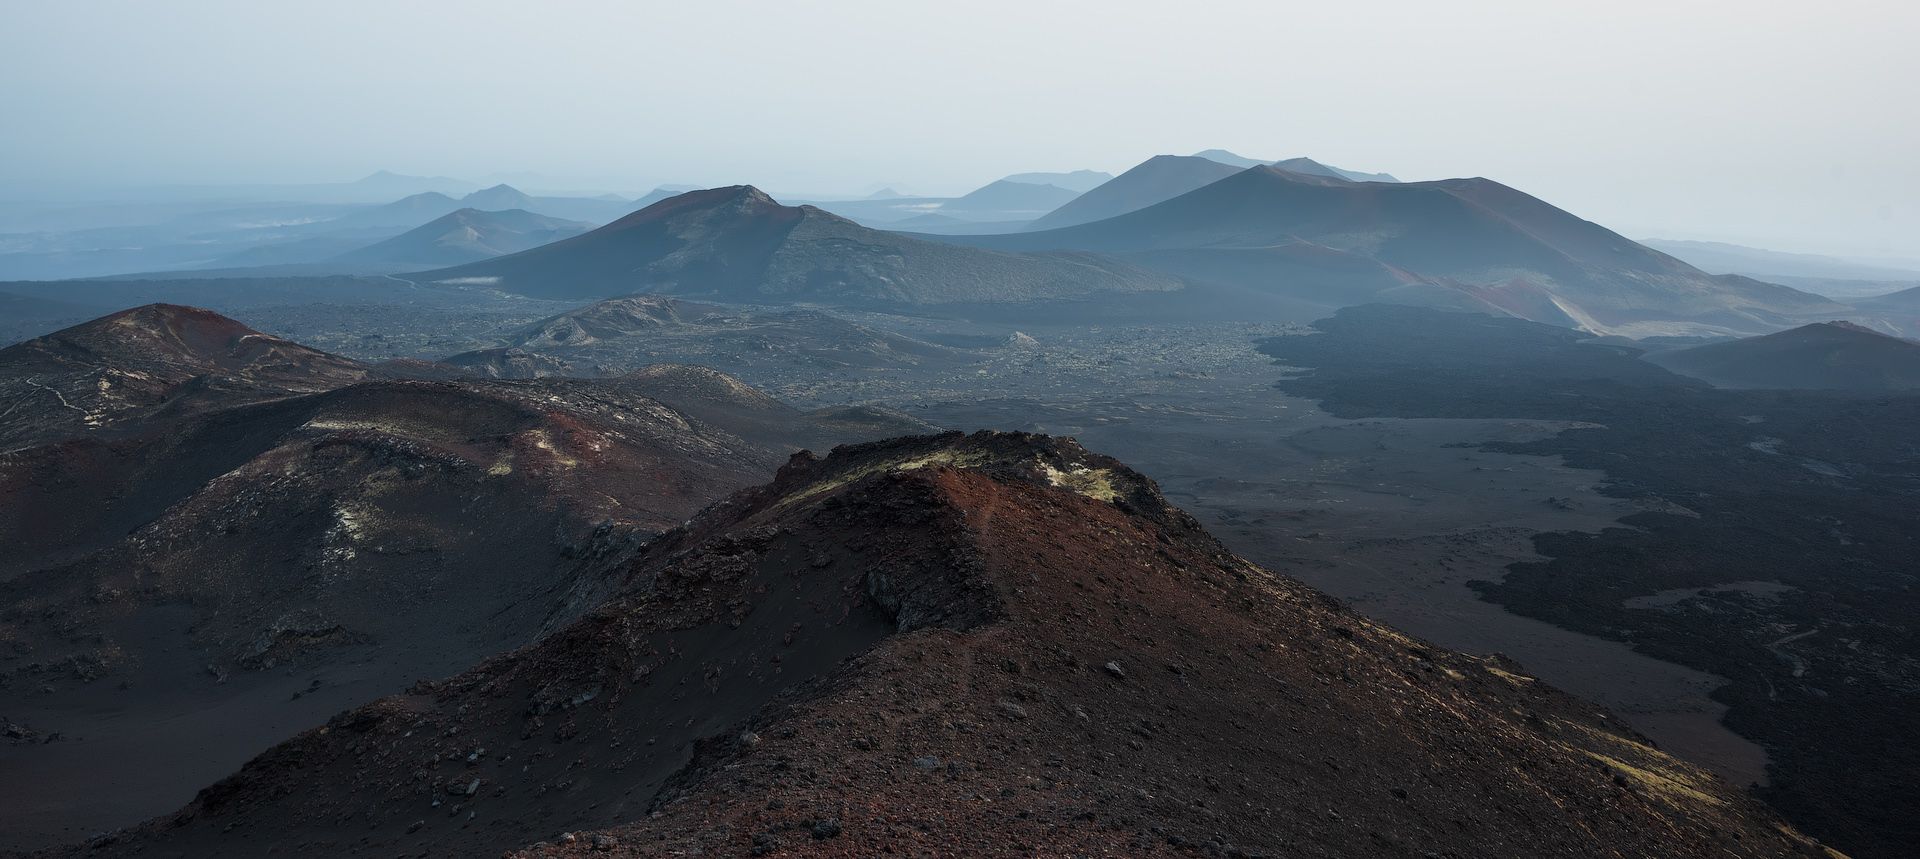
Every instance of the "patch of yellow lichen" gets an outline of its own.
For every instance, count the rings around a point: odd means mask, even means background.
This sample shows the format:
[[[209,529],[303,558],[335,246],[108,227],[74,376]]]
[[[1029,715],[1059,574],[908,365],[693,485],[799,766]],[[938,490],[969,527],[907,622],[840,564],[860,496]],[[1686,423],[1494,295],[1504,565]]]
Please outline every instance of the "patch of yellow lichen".
[[[562,450],[555,444],[552,437],[545,429],[536,428],[526,431],[524,435],[533,447],[547,454],[554,463],[564,468],[573,468],[579,465],[580,461]]]
[[[1535,682],[1536,678],[1509,672],[1492,665],[1484,665],[1485,669],[1490,673],[1516,686],[1524,686]]]
[[[1113,473],[1109,470],[1082,466],[1061,470],[1043,462],[1037,465],[1051,484],[1097,500],[1112,502],[1119,498],[1120,494],[1113,484]]]
[[[1651,793],[1673,804],[1701,804],[1715,806],[1725,806],[1725,800],[1702,789],[1707,783],[1683,770],[1666,768],[1656,769],[1639,767],[1616,758],[1586,749],[1585,754],[1633,780]]]
[[[785,508],[820,496],[874,474],[915,470],[931,466],[946,465],[963,468],[980,466],[989,460],[985,455],[976,453],[963,456],[951,450],[941,450],[922,456],[899,460],[883,461],[847,471],[830,479],[812,485],[783,499],[774,509]]]
[[[1727,804],[1710,775],[1653,747],[1617,734],[1570,721],[1559,720],[1560,724],[1588,737],[1592,742],[1585,747],[1569,744],[1577,751],[1608,766],[1638,784],[1650,794],[1676,807],[1723,806]]]

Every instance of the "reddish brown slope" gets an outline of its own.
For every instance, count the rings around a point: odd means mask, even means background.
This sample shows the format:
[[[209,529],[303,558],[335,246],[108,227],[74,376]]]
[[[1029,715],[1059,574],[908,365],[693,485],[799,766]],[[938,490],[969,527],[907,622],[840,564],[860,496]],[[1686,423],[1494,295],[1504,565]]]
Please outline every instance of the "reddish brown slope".
[[[900,440],[840,450],[825,462],[798,456],[770,486],[740,495],[651,546],[631,567],[626,592],[541,644],[340,717],[262,756],[178,813],[99,844],[86,855],[473,855],[536,841],[523,855],[870,855],[1819,856],[1820,850],[1714,779],[1655,751],[1596,711],[1500,664],[1447,653],[1361,620],[1315,593],[1230,555],[1136,473],[1063,440],[986,433]]]
[[[607,579],[646,537],[673,528],[702,507],[760,478],[799,445],[890,435],[893,423],[817,419],[790,409],[782,421],[752,419],[718,410],[689,415],[649,396],[645,380],[370,382],[142,425],[134,421],[116,433],[0,453],[0,681],[0,716],[60,741],[8,747],[0,787],[0,848],[55,844],[170,810],[253,755],[335,713],[521,645],[595,607],[613,586]],[[731,396],[761,397],[727,376],[693,370],[675,392],[697,401],[703,384]]]
[[[210,310],[154,303],[126,310],[0,350],[0,449],[106,429],[132,420],[164,413],[189,413],[336,388],[368,377],[365,365],[258,332]]]

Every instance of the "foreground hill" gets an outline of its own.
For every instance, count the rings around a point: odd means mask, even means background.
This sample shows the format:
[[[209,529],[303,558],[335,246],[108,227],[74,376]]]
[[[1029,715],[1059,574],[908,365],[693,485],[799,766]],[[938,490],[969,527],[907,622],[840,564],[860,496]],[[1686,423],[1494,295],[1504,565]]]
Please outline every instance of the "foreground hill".
[[[1885,335],[1848,322],[1827,322],[1808,325],[1768,335],[1647,355],[1647,359],[1668,369],[1726,388],[1789,388],[1862,391],[1895,391],[1920,389],[1920,343]]]
[[[1223,179],[1244,169],[1199,156],[1160,155],[1152,158],[1077,197],[1033,221],[1028,229],[1038,231],[1055,229],[1103,220],[1145,208]]]
[[[1087,254],[1013,254],[958,247],[870,229],[812,206],[787,207],[748,185],[686,193],[658,203],[585,235],[493,260],[426,273],[427,279],[486,279],[505,290],[538,297],[597,298],[639,292],[766,303],[802,301],[841,304],[933,304],[963,302],[1018,302],[1118,292],[1168,291],[1180,286],[1171,278]]]
[[[1196,280],[1274,291],[1324,290],[1323,284],[1282,267],[1267,271],[1256,258],[1280,248],[1289,267],[1318,254],[1342,269],[1356,268],[1362,258],[1381,267],[1372,278],[1356,282],[1339,306],[1396,298],[1378,293],[1406,286],[1409,275],[1424,285],[1421,303],[1435,303],[1632,336],[1700,331],[1761,333],[1778,329],[1810,314],[1846,312],[1846,308],[1822,297],[1744,278],[1712,276],[1509,187],[1480,178],[1411,183],[1352,182],[1261,165],[1164,202],[1107,220],[1058,229],[999,236],[950,237],[950,241],[1007,250],[1071,249],[1115,254]]]
[[[0,350],[0,421],[0,449],[117,427],[125,423],[165,414],[184,414],[335,388],[367,378],[369,367],[259,332],[210,311],[176,305],[152,304],[115,313]]]
[[[520,209],[485,211],[474,208],[463,208],[400,235],[336,257],[334,261],[348,263],[378,263],[410,268],[430,268],[480,260],[517,252],[583,233],[593,227],[590,223],[545,217]]]
[[[147,422],[124,420],[118,433],[65,439],[0,455],[0,692],[0,712],[15,731],[0,795],[0,849],[69,841],[175,807],[213,777],[331,714],[525,643],[597,603],[604,576],[642,541],[767,472],[793,449],[896,434],[904,424],[885,414],[804,414],[774,402],[772,415],[742,414],[703,404],[742,396],[743,384],[718,374],[704,374],[664,388],[656,379],[420,382],[370,381]],[[648,394],[658,389],[689,406],[684,412]],[[216,389],[234,382],[203,376]]]
[[[524,855],[875,855],[921,845],[957,855],[1238,855],[1819,856],[1822,852],[1724,784],[1655,750],[1598,711],[1521,675],[1513,665],[1443,652],[1363,620],[1299,585],[1232,556],[1137,473],[1064,440],[990,433],[902,439],[795,457],[770,485],[742,493],[640,551],[618,579],[624,586],[593,611],[536,644],[346,714],[260,756],[176,813],[95,843],[85,856],[206,856],[345,853],[479,855],[524,845]]]

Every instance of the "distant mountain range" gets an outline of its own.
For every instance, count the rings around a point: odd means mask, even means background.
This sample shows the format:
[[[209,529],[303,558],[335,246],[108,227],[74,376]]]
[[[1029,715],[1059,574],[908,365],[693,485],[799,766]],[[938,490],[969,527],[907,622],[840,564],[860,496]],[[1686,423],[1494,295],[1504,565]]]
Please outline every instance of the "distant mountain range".
[[[426,192],[409,196],[384,205],[348,214],[325,224],[329,228],[384,226],[414,227],[463,209],[486,211],[522,210],[549,217],[599,224],[611,221],[635,210],[639,203],[618,198],[592,197],[532,197],[511,186],[503,184],[475,191],[457,199],[438,192]]]
[[[1156,156],[1033,221],[1029,228],[1036,231],[1060,228],[1116,217],[1187,193],[1239,172],[1243,168],[1196,156]]]
[[[1812,389],[1886,392],[1920,390],[1920,342],[1896,338],[1844,321],[1811,324],[1767,335],[1650,354],[1647,359],[1663,367],[1722,387]]]
[[[1067,172],[1031,172],[1014,174],[1004,177],[1002,181],[1041,185],[1051,185],[1080,193],[1084,193],[1114,178],[1112,174],[1100,171],[1083,169]]]
[[[1672,255],[1706,271],[1717,274],[1737,274],[1791,286],[1854,304],[1904,288],[1920,286],[1920,270],[1857,262],[1825,255],[1786,253],[1718,242],[1659,240],[1649,240],[1641,243]]]
[[[995,217],[1014,219],[1029,219],[1039,217],[1081,196],[1080,192],[1053,185],[999,180],[946,203],[939,209],[942,214],[961,212],[990,214]]]
[[[925,304],[1070,298],[1102,293],[1174,290],[1181,285],[1172,278],[1085,253],[1007,253],[955,246],[871,229],[811,206],[786,207],[749,185],[683,193],[583,235],[498,259],[425,273],[424,279],[485,281],[510,291],[541,297],[599,298],[641,292],[747,302],[816,302],[836,304]]]
[[[1242,168],[1266,165],[1276,166],[1293,172],[1359,181],[1400,182],[1390,174],[1353,171],[1328,166],[1304,157],[1267,161],[1249,158],[1221,149],[1210,149],[1195,154],[1195,156]]]
[[[1011,251],[1078,250],[1111,254],[1193,280],[1310,299],[1336,306],[1383,300],[1460,307],[1628,336],[1693,332],[1762,333],[1814,314],[1844,314],[1848,308],[1818,296],[1745,278],[1712,276],[1504,185],[1480,178],[1413,183],[1356,182],[1264,166],[1242,169],[1218,164],[1227,176],[1170,199],[1096,222],[1009,235],[943,237],[947,241]],[[1203,178],[1193,167],[1207,159],[1161,156],[1078,199],[1035,226],[1099,200],[1103,190],[1129,180],[1129,174],[1177,173],[1192,181]]]
[[[863,199],[802,201],[872,228],[940,232],[1002,232],[1023,228],[1027,223],[1071,201],[1082,192],[1075,186],[1097,185],[1108,176],[1090,171],[1048,174],[1036,173],[1001,179],[957,197],[923,197],[901,194],[887,187]]]
[[[480,260],[517,252],[583,233],[594,227],[590,223],[557,219],[535,214],[522,209],[483,211],[473,208],[463,208],[393,238],[333,258],[337,262],[388,264],[404,269],[432,268]]]
[[[1639,243],[1679,258],[1705,271],[1718,274],[1739,274],[1760,278],[1783,276],[1787,277],[1871,281],[1893,281],[1908,280],[1920,285],[1920,271],[1857,263],[1832,256],[1781,252],[1719,242],[1652,239],[1643,239]]]

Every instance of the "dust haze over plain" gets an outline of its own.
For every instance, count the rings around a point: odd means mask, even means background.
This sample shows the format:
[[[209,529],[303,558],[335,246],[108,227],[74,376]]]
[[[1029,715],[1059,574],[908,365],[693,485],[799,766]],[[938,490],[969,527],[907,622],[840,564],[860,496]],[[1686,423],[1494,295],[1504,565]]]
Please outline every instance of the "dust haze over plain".
[[[1750,4],[1246,3],[695,4],[474,2],[459,16],[406,4],[340,3],[301,7],[233,2],[42,4],[0,3],[0,113],[0,197],[104,197],[113,187],[181,183],[348,181],[376,170],[634,193],[665,183],[712,185],[751,182],[779,194],[858,194],[889,184],[921,193],[959,193],[1015,171],[1092,168],[1116,173],[1150,155],[1222,147],[1264,159],[1303,155],[1408,179],[1487,175],[1632,235],[1737,241],[1799,251],[1920,259],[1920,113],[1899,104],[1901,90],[1920,78],[1920,11],[1905,3]]]

